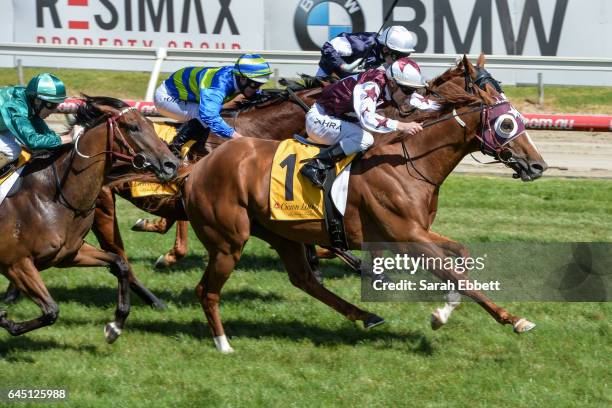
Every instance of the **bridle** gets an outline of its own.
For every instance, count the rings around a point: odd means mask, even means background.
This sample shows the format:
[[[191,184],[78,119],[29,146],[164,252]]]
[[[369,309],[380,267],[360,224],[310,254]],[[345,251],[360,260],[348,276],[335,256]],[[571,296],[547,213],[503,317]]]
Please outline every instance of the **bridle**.
[[[106,122],[108,135],[110,132],[110,136],[107,139],[107,149],[101,152],[91,155],[85,155],[79,151],[78,144],[81,138],[86,132],[84,131],[77,136],[71,154],[69,164],[63,178],[65,179],[66,175],[70,169],[75,156],[75,154],[83,158],[88,159],[96,157],[105,154],[109,164],[113,159],[130,163],[134,168],[140,170],[150,166],[151,164],[144,154],[136,152],[126,139],[117,123],[118,119],[127,113],[137,110],[135,107],[128,107],[123,109],[113,116],[107,118]],[[79,209],[72,205],[63,193],[62,184],[57,171],[55,160],[51,165],[53,173],[60,203],[76,213],[77,216],[86,216],[92,212],[96,207],[96,200],[88,207],[84,209]],[[127,150],[128,155],[113,149],[115,140]]]
[[[519,136],[522,132],[517,132],[513,137],[506,139],[502,144],[495,135],[495,131],[491,128],[490,117],[492,111],[501,106],[507,105],[511,107],[511,103],[506,100],[501,100],[496,103],[491,105],[484,104],[459,112],[455,108],[452,113],[422,124],[422,128],[424,129],[449,120],[455,119],[464,130],[464,142],[467,142],[467,124],[460,117],[471,113],[480,112],[481,116],[480,121],[480,130],[474,133],[476,137],[480,142],[480,151],[486,155],[493,156],[496,160],[484,163],[472,156],[477,162],[484,164],[489,164],[502,163],[508,166],[516,161],[511,151],[507,146],[513,139]],[[465,88],[468,93],[474,94],[474,86],[479,86],[482,90],[487,83],[491,83],[495,89],[501,89],[498,82],[483,68],[484,73],[480,73],[476,82],[473,81],[466,67],[464,76],[465,84]],[[403,154],[406,160],[405,164],[409,174],[408,163],[419,176],[420,179],[438,188],[439,184],[432,181],[421,172],[417,168],[410,155],[404,139],[401,142]]]
[[[80,152],[78,146],[80,139],[86,132],[82,132],[75,141],[74,148],[76,154],[83,158],[88,159],[104,154],[109,154],[108,160],[112,160],[114,158],[117,160],[131,163],[134,168],[138,170],[142,170],[151,165],[151,164],[143,153],[136,153],[123,134],[117,122],[121,116],[132,111],[137,111],[136,107],[127,107],[118,112],[116,115],[109,117],[106,120],[108,131],[113,136],[108,138],[107,150],[91,155],[86,155]],[[129,154],[125,154],[119,151],[113,150],[115,140],[125,148]]]

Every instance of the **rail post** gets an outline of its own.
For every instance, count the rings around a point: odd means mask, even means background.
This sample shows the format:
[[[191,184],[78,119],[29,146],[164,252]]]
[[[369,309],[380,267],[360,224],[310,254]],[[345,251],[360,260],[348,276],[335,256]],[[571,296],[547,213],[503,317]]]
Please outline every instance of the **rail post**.
[[[153,100],[154,94],[156,87],[157,82],[160,74],[162,65],[164,60],[167,56],[167,52],[166,48],[161,47],[156,50],[156,60],[151,74],[146,93],[145,97],[145,101],[149,102]]]

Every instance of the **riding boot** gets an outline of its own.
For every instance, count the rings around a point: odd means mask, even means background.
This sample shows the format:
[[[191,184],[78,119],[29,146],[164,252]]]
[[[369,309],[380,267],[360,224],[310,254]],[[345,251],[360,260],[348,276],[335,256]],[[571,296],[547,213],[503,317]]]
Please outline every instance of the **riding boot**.
[[[307,162],[300,170],[300,173],[311,181],[316,186],[320,188],[324,187],[326,176],[326,172],[335,166],[335,163],[347,157],[346,156],[339,143],[324,149],[318,154]]]
[[[181,150],[183,145],[190,140],[198,139],[198,136],[203,136],[207,129],[203,126],[199,120],[194,118],[188,121],[181,126],[177,132],[175,137],[170,145],[170,149],[174,152],[176,156],[180,157]]]

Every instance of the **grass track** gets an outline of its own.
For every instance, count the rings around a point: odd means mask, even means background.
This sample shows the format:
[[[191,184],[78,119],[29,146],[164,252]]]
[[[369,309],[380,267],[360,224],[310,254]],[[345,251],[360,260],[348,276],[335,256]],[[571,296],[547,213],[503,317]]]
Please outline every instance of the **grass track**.
[[[214,348],[193,290],[200,277],[204,251],[194,239],[189,257],[172,271],[156,272],[150,267],[157,256],[169,247],[173,236],[156,236],[130,232],[128,226],[143,213],[120,200],[120,222],[136,273],[151,289],[169,304],[166,312],[153,311],[133,297],[133,306],[126,330],[114,346],[104,344],[102,326],[113,317],[117,282],[103,269],[48,270],[43,276],[62,313],[56,325],[16,338],[0,332],[0,388],[17,387],[68,388],[70,400],[57,406],[89,407],[266,406],[382,406],[515,406],[603,407],[612,404],[611,381],[610,303],[527,303],[505,304],[509,309],[538,323],[536,330],[522,337],[497,324],[475,304],[463,304],[443,330],[431,332],[428,321],[434,303],[363,303],[359,301],[359,281],[336,262],[324,262],[323,268],[329,277],[325,284],[338,294],[385,317],[388,323],[368,332],[343,319],[340,315],[291,286],[275,254],[262,241],[250,240],[240,264],[225,288],[222,306],[224,322],[236,354],[220,356]],[[612,241],[612,181],[547,179],[528,184],[497,177],[452,176],[443,187],[436,230],[462,241]],[[39,310],[28,301],[7,308],[12,319],[32,318]]]

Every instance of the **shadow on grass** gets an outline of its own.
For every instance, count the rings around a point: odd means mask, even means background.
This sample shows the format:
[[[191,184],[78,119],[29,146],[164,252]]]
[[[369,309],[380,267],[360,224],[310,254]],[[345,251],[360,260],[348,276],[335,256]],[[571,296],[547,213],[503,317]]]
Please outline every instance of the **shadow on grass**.
[[[430,340],[422,332],[411,332],[399,333],[387,331],[381,328],[366,331],[350,326],[335,328],[327,328],[296,321],[270,321],[256,322],[239,319],[226,319],[223,324],[230,338],[234,335],[242,338],[247,337],[257,339],[267,338],[288,340],[298,343],[306,339],[311,341],[318,346],[349,345],[356,345],[375,342],[380,342],[383,349],[392,347],[391,343],[400,342],[405,345],[409,345],[410,350],[418,354],[429,355],[434,354],[434,348]],[[211,340],[209,331],[204,321],[194,320],[190,322],[133,322],[128,323],[128,330],[137,330],[172,337],[179,335],[185,335],[204,340]]]
[[[421,332],[394,332],[388,331],[382,327],[366,331],[350,325],[338,328],[327,328],[298,321],[260,321],[256,322],[242,319],[225,319],[224,326],[229,337],[236,336],[242,338],[287,340],[297,343],[308,340],[317,346],[349,345],[354,346],[362,345],[384,349],[392,348],[397,344],[408,347],[412,352],[428,356],[434,353],[434,347],[429,338]],[[162,335],[171,338],[186,336],[206,342],[211,341],[211,334],[203,317],[202,320],[196,319],[187,322],[165,321],[141,321],[133,319],[127,322],[126,331],[149,333]],[[78,318],[64,318],[62,324],[76,326],[93,323],[92,321]],[[378,343],[373,345],[368,343]]]
[[[98,351],[96,347],[91,345],[83,345],[75,346],[59,343],[53,340],[39,340],[30,338],[26,335],[16,337],[11,337],[4,339],[0,339],[0,358],[10,362],[24,362],[31,363],[36,362],[34,358],[27,356],[23,356],[13,355],[12,352],[18,352],[16,353],[43,351],[51,349],[56,350],[68,350],[80,352],[86,352],[90,354],[98,354]]]
[[[59,287],[50,289],[53,297],[60,304],[67,302],[74,302],[86,306],[93,306],[103,308],[116,306],[117,290],[109,287],[80,286],[75,288],[71,288]],[[263,293],[248,289],[234,290],[223,291],[222,298],[223,303],[237,303],[253,301],[260,301],[268,303],[273,302],[284,301],[285,297],[272,293]],[[198,301],[195,292],[195,284],[194,287],[186,288],[182,290],[178,293],[166,290],[153,290],[154,294],[164,302],[172,302],[178,305],[197,305]],[[144,305],[145,303],[141,300],[132,291],[131,296],[131,301],[132,305]]]
[[[285,272],[284,266],[279,258],[275,255],[249,254],[243,254],[236,268],[243,270],[255,270],[262,269],[280,272]],[[156,269],[157,273],[170,275],[174,273],[187,272],[192,272],[194,269],[202,271],[208,261],[199,255],[191,254],[183,258],[174,265],[170,267],[162,269]],[[352,270],[346,265],[337,260],[321,260],[319,267],[325,278],[342,278],[348,276],[358,276],[358,274]],[[138,264],[148,267],[153,267],[157,259],[153,257],[134,256],[129,258],[131,263]]]

